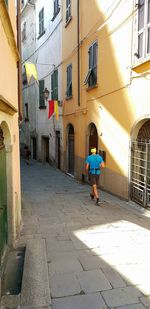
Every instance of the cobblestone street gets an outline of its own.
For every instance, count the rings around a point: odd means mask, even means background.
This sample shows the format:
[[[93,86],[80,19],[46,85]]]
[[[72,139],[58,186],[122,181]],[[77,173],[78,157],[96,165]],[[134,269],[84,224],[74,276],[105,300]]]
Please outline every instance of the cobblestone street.
[[[89,196],[90,188],[88,184],[82,184],[51,166],[33,162],[28,166],[22,161],[22,191],[23,207],[22,211],[23,221],[21,235],[17,245],[26,244],[26,251],[21,298],[21,308],[78,309],[102,309],[106,308],[135,309],[150,308],[150,229],[150,223],[149,212],[137,205],[125,202],[104,192],[101,192],[102,206],[98,208]]]

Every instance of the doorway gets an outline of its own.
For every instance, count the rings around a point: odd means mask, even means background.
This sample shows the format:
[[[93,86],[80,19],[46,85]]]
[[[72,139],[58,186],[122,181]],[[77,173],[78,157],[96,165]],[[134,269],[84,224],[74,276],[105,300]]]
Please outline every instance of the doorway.
[[[144,207],[150,207],[150,120],[148,120],[142,126],[139,130],[137,135],[137,139],[132,141],[131,146],[131,178],[130,191],[131,199]]]
[[[56,131],[56,160],[57,168],[60,169],[61,163],[61,157],[60,154],[61,156],[60,147],[60,131]]]
[[[72,125],[70,123],[69,127],[68,136],[68,173],[72,175],[74,175],[74,129]]]
[[[32,157],[35,161],[37,158],[37,144],[36,137],[32,137]]]
[[[49,137],[42,137],[42,138],[43,143],[42,141],[43,148],[43,161],[49,163]]]

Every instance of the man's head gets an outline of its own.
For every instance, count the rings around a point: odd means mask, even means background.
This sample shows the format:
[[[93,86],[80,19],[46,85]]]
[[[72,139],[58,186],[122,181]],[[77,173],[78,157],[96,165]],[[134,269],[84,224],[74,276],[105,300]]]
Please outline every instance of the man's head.
[[[92,154],[96,154],[96,148],[91,148],[91,152]]]

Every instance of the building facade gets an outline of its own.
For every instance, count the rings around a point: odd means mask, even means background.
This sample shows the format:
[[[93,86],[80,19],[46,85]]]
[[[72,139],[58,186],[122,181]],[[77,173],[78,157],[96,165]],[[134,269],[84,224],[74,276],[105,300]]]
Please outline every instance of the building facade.
[[[0,1],[0,79],[0,278],[2,274],[2,266],[5,253],[8,246],[13,246],[20,229],[21,213],[20,179],[20,168],[19,145],[18,112],[18,73],[17,64],[19,60],[19,55],[17,47],[16,11],[15,1]]]
[[[23,106],[23,120],[20,127],[20,135],[21,153],[22,153],[25,145],[30,146],[32,152],[32,156],[36,159],[36,144],[37,134],[36,127],[37,113],[36,100],[38,92],[37,91],[37,86],[33,78],[29,86],[28,83],[24,65],[26,61],[33,63],[35,63],[36,59],[35,55],[36,45],[36,40],[35,9],[35,5],[32,1],[32,5],[28,0],[22,2],[21,17],[21,34],[22,56],[22,84]]]
[[[24,96],[24,127],[22,128],[22,136],[24,132],[24,143],[28,145],[31,148],[32,158],[45,162],[51,163],[55,165],[59,168],[61,168],[62,162],[62,134],[63,136],[62,127],[62,92],[61,88],[62,72],[62,26],[61,1],[47,1],[38,0],[34,1],[26,1],[22,10],[22,31],[25,21],[27,34],[25,40],[22,39],[22,49],[24,54],[23,65],[27,62],[30,62],[35,64],[38,75],[38,83],[33,80],[23,88]],[[49,100],[57,100],[59,107],[59,118],[57,121],[54,113],[48,120],[49,106]],[[29,37],[32,33],[33,42],[32,47],[29,41]],[[44,96],[47,91],[48,96],[46,99]],[[33,31],[31,31],[32,25],[33,27]],[[30,54],[27,55],[27,50]]]
[[[142,0],[138,1],[131,0],[115,1],[111,0],[107,1],[87,0],[79,1],[63,0],[63,34],[62,38],[63,46],[62,50],[63,60],[63,94],[64,104],[63,108],[64,152],[64,170],[79,179],[84,178],[84,166],[85,158],[89,153],[91,147],[96,147],[104,157],[106,165],[101,177],[101,188],[125,199],[132,199],[145,206],[149,206],[149,176],[149,158],[150,110],[149,100],[150,94],[149,80],[150,58],[150,2]]]

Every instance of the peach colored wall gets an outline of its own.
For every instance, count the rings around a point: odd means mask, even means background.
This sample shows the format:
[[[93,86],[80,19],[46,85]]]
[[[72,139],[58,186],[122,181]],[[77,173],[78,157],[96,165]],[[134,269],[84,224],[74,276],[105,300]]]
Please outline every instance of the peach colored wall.
[[[1,67],[0,74],[0,94],[6,98],[16,109],[17,107],[17,65],[16,61],[15,56],[12,52],[12,50],[8,44],[8,40],[6,36],[2,25],[1,20],[0,21],[0,69]]]
[[[8,12],[12,23],[12,27],[14,32],[14,36],[11,31],[7,34],[5,31],[9,24],[7,19],[5,19],[5,23],[7,23],[7,27],[2,22],[0,17],[0,99],[3,105],[5,103],[5,112],[0,109],[0,125],[2,128],[4,136],[4,142],[6,147],[7,169],[7,186],[8,220],[8,241],[10,245],[14,245],[15,240],[20,228],[21,216],[21,204],[20,181],[20,166],[19,143],[19,136],[18,117],[18,113],[14,111],[18,109],[18,97],[17,64],[17,59],[16,55],[17,45],[14,49],[10,45],[12,41],[12,37],[16,39],[16,14],[15,1],[13,0],[9,2]],[[11,114],[9,109],[9,105],[12,107]],[[5,10],[3,13],[7,15]]]

